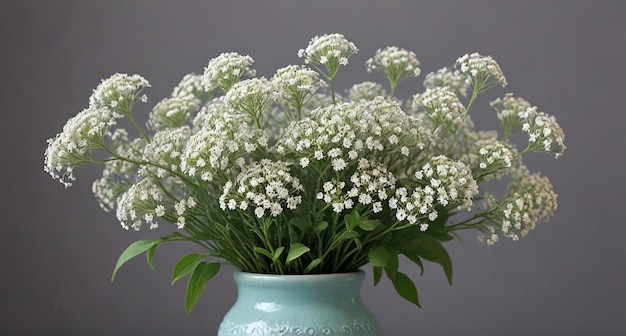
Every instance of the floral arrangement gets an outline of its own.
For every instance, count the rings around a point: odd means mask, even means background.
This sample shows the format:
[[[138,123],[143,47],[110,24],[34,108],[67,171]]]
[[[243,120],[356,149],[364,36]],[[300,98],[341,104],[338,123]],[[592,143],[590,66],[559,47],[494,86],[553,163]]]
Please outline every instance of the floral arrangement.
[[[282,274],[350,273],[369,263],[373,266],[374,285],[385,273],[401,296],[419,306],[418,292],[412,280],[398,269],[398,255],[403,255],[422,269],[424,260],[440,264],[451,282],[452,262],[442,243],[454,239],[456,230],[476,229],[490,246],[502,237],[518,240],[554,213],[558,200],[547,177],[530,173],[521,160],[528,152],[545,152],[559,157],[565,149],[563,132],[552,115],[545,114],[523,99],[510,94],[491,102],[503,131],[476,131],[468,113],[481,92],[508,84],[500,67],[491,57],[474,53],[461,56],[455,64],[424,76],[425,90],[405,102],[393,96],[400,82],[420,74],[420,64],[414,53],[394,46],[378,50],[366,63],[367,70],[378,72],[389,82],[389,95],[380,83],[361,82],[340,95],[334,85],[338,72],[359,49],[339,33],[315,37],[298,54],[306,66],[290,65],[279,70],[270,78],[256,77],[252,57],[227,52],[210,60],[202,75],[187,74],[168,97],[158,102],[148,114],[145,128],[134,118],[133,107],[148,100],[142,91],[151,84],[139,75],[116,74],[101,81],[89,99],[89,107],[68,120],[62,132],[49,140],[43,169],[67,187],[73,183],[75,169],[90,163],[104,166],[103,176],[92,184],[95,196],[104,211],[113,211],[124,229],[156,228],[167,222],[174,226],[161,239],[136,241],[122,253],[112,275],[128,260],[145,252],[151,268],[156,247],[165,242],[186,241],[201,245],[203,252],[186,255],[173,268],[172,283],[189,276],[186,300],[187,312],[191,310],[207,283],[226,262],[246,272]],[[509,186],[501,196],[481,191],[480,186],[495,179],[504,179]],[[127,117],[137,129],[135,138],[116,124]],[[511,139],[523,133],[528,138],[521,150]]]

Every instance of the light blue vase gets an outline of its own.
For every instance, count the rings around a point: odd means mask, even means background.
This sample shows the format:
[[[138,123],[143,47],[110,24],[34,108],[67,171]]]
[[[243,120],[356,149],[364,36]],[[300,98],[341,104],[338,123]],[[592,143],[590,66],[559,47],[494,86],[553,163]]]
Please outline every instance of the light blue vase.
[[[238,289],[238,298],[234,305],[224,318],[219,328],[218,336],[245,336],[334,335],[369,336],[378,336],[378,328],[375,318],[362,302],[360,296],[360,287],[365,275],[362,271],[350,273],[311,275],[277,275],[248,273],[236,271],[234,276]]]

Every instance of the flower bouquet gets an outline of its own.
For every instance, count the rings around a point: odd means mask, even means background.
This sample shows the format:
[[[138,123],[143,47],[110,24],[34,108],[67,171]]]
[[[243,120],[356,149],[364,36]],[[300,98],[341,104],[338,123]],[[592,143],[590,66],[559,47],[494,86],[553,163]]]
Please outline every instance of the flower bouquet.
[[[367,70],[381,73],[388,83],[362,82],[339,94],[335,87],[336,75],[359,50],[340,33],[315,37],[298,54],[306,65],[290,65],[276,71],[271,78],[256,77],[252,57],[227,52],[211,59],[202,74],[187,74],[168,97],[155,104],[143,125],[135,117],[133,107],[148,100],[143,92],[150,82],[138,75],[115,74],[98,85],[89,99],[89,107],[70,119],[61,132],[49,140],[43,169],[67,187],[72,184],[75,169],[86,164],[103,165],[103,177],[93,182],[93,193],[104,211],[113,211],[124,229],[140,230],[144,226],[154,229],[169,224],[162,238],[134,242],[121,254],[112,276],[130,259],[146,252],[149,265],[157,247],[164,242],[185,241],[202,246],[202,252],[185,255],[173,268],[172,283],[189,276],[186,300],[186,311],[190,312],[208,282],[226,263],[244,272],[271,274],[323,274],[352,272],[370,263],[376,285],[385,273],[400,296],[419,306],[418,293],[413,281],[398,269],[400,254],[422,269],[424,260],[440,264],[450,282],[452,275],[451,259],[442,243],[454,239],[458,230],[475,229],[488,245],[503,237],[517,240],[555,212],[557,198],[548,179],[525,168],[521,157],[528,152],[546,152],[559,157],[565,149],[563,133],[555,118],[544,113],[522,98],[507,94],[491,103],[503,131],[476,131],[469,114],[478,96],[487,90],[508,84],[499,66],[491,57],[473,53],[458,58],[455,64],[424,76],[424,90],[405,101],[395,97],[396,87],[407,78],[420,75],[420,64],[414,53],[394,46],[378,50],[366,63]],[[501,195],[481,192],[481,185],[500,178],[509,185]],[[135,136],[116,125],[124,117],[136,127]],[[522,146],[511,140],[520,135]]]

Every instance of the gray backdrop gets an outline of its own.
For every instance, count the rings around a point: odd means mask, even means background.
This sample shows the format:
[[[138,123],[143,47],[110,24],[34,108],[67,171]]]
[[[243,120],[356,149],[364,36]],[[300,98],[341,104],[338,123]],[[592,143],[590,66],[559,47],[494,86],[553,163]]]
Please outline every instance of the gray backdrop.
[[[373,289],[369,276],[362,290],[365,301],[377,316],[385,335],[626,335],[626,255],[624,215],[625,117],[622,99],[625,92],[626,30],[624,3],[619,1],[469,1],[271,1],[241,2],[169,1],[0,1],[0,90],[2,177],[2,220],[0,234],[0,333],[10,335],[213,335],[220,320],[237,295],[228,267],[212,282],[189,318],[184,313],[184,283],[169,285],[171,267],[192,247],[183,245],[164,246],[157,251],[155,271],[149,269],[142,257],[127,264],[113,284],[108,280],[119,253],[132,241],[166,233],[162,231],[125,232],[112,214],[102,212],[91,195],[91,181],[101,173],[92,167],[79,171],[77,184],[66,190],[42,171],[45,140],[60,131],[66,120],[88,105],[88,96],[101,79],[117,72],[140,73],[154,85],[147,91],[151,105],[167,95],[185,73],[202,71],[208,59],[228,50],[253,55],[259,75],[270,76],[278,67],[301,62],[295,54],[316,34],[343,32],[361,50],[340,73],[340,91],[357,81],[383,79],[365,71],[364,62],[378,48],[393,44],[415,51],[423,66],[423,74],[452,63],[461,54],[476,51],[494,56],[503,69],[511,85],[484,96],[471,117],[482,127],[497,127],[495,113],[487,107],[487,101],[511,91],[557,117],[566,134],[567,153],[557,161],[544,154],[527,157],[528,166],[549,176],[560,198],[557,214],[519,242],[504,241],[491,248],[476,241],[474,232],[464,235],[464,241],[447,244],[454,263],[454,285],[449,287],[439,266],[428,264],[423,278],[407,263],[403,270],[416,278],[424,309],[418,309],[395,295],[388,281]],[[398,93],[404,98],[421,89],[422,77],[402,84]]]

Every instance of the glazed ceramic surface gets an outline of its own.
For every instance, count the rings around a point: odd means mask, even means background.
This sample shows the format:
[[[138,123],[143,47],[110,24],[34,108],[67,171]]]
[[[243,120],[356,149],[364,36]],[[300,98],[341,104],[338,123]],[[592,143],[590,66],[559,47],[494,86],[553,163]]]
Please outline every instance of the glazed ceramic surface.
[[[248,336],[331,335],[378,336],[378,328],[375,319],[371,313],[363,304],[360,298],[360,287],[364,277],[364,272],[315,275],[275,275],[246,273],[236,271],[234,276],[238,289],[238,299],[226,316],[220,326],[218,336]]]

